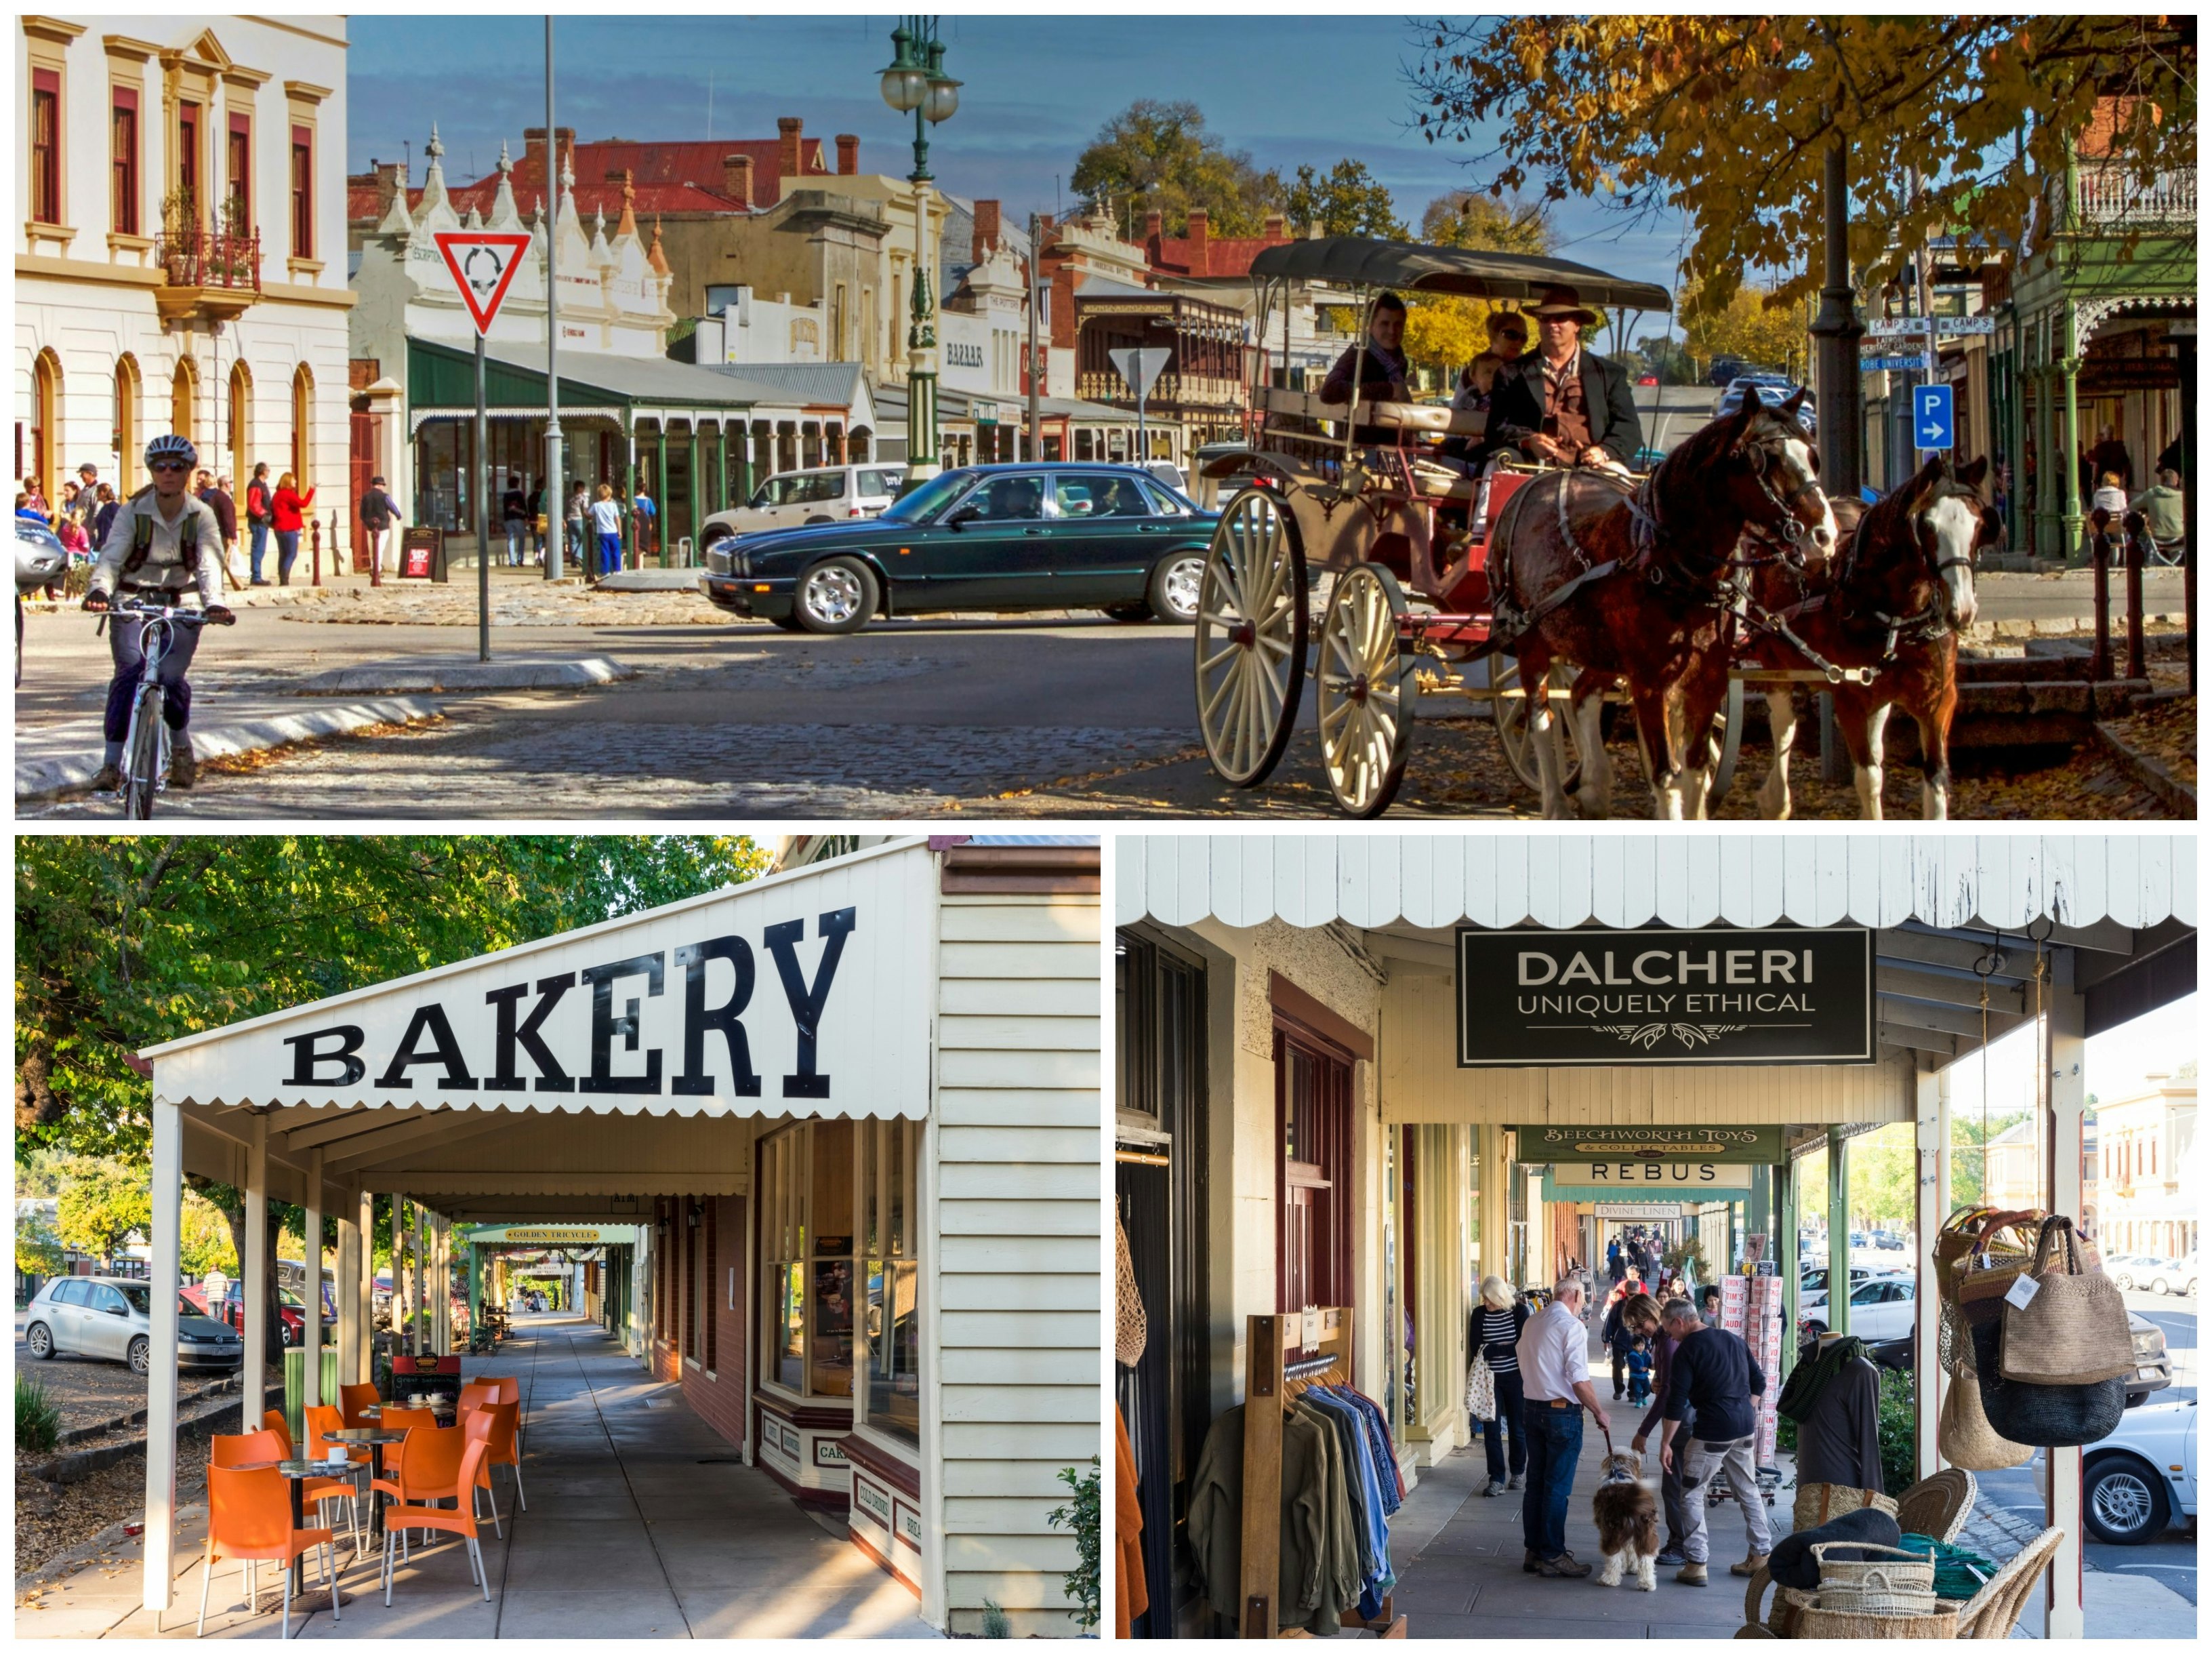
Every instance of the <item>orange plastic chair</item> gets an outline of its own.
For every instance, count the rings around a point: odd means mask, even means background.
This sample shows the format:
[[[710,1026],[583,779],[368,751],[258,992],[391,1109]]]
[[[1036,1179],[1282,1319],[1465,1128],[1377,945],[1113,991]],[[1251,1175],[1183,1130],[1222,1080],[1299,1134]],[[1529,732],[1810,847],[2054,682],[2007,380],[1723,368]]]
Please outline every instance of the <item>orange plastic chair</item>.
[[[360,1523],[357,1499],[362,1489],[355,1471],[345,1475],[308,1479],[303,1488],[303,1499],[318,1505],[333,1499],[343,1499],[357,1557],[366,1557],[366,1538]],[[362,1464],[367,1457],[367,1449],[327,1440],[329,1433],[344,1428],[337,1407],[319,1406],[302,1409],[307,1443],[307,1457],[322,1459],[331,1446],[344,1447],[348,1464]]]
[[[389,1467],[386,1477],[371,1481],[372,1496],[381,1492],[395,1502],[385,1513],[387,1534],[398,1515],[398,1507],[412,1501],[459,1496],[454,1493],[454,1479],[467,1442],[462,1427],[441,1429],[427,1425],[409,1427],[405,1439],[398,1444],[398,1463]]]
[[[485,1410],[497,1420],[488,1438],[485,1487],[490,1487],[489,1471],[493,1465],[507,1465],[513,1474],[520,1508],[526,1511],[527,1506],[520,1474],[518,1437],[520,1412],[519,1402],[506,1400]]]
[[[399,1408],[387,1406],[381,1409],[377,1425],[386,1432],[410,1432],[419,1429],[428,1430],[436,1428],[435,1414],[428,1409]],[[395,1477],[397,1462],[406,1444],[403,1443],[385,1444],[381,1450],[382,1478]],[[381,1491],[392,1491],[392,1497],[398,1497],[388,1481],[373,1475],[370,1488],[372,1499]]]
[[[209,1511],[201,1603],[196,1635],[204,1635],[209,1584],[216,1562],[222,1557],[241,1560],[247,1585],[246,1606],[254,1605],[253,1564],[264,1559],[278,1563],[283,1588],[282,1638],[289,1639],[290,1564],[305,1552],[316,1551],[330,1591],[334,1622],[340,1618],[335,1567],[335,1535],[330,1528],[291,1529],[289,1493],[281,1473],[271,1465],[254,1469],[211,1465],[207,1473]]]
[[[472,1495],[486,1446],[482,1440],[466,1440],[459,1460],[451,1464],[452,1478],[447,1483],[420,1488],[426,1497],[454,1499],[453,1510],[407,1501],[394,1505],[387,1517],[382,1577],[386,1606],[391,1604],[394,1572],[392,1545],[395,1528],[434,1529],[463,1535],[471,1560],[473,1578],[482,1585],[487,1602],[492,1599],[481,1552]],[[421,1432],[410,1436],[405,1458],[416,1458],[416,1445],[426,1439]],[[434,1436],[462,1437],[462,1430],[434,1432]]]
[[[380,1397],[374,1383],[358,1383],[339,1386],[339,1406],[348,1428],[363,1427],[367,1422],[360,1411],[363,1407],[379,1404]]]
[[[283,1441],[275,1432],[264,1430],[237,1435],[216,1435],[210,1438],[210,1465],[223,1468],[271,1464],[287,1456]]]
[[[261,1427],[264,1432],[271,1432],[278,1436],[283,1450],[283,1456],[289,1459],[295,1456],[289,1426],[281,1409],[271,1408],[265,1410]]]
[[[497,1383],[489,1380],[479,1380],[467,1383],[459,1393],[457,1404],[457,1420],[464,1419],[475,1409],[497,1400]]]
[[[488,1404],[463,1414],[462,1429],[467,1442],[484,1442],[488,1451],[480,1462],[477,1476],[471,1487],[471,1508],[476,1508],[476,1494],[480,1491],[492,1500],[490,1516],[494,1523],[495,1536],[503,1537],[491,1483],[489,1448],[497,1426],[491,1406]]]

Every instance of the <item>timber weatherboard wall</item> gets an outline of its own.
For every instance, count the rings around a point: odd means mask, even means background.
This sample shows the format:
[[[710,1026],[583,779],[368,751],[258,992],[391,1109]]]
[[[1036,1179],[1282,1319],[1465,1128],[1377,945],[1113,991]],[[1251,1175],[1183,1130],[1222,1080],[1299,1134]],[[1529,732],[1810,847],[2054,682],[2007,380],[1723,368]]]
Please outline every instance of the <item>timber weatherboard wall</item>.
[[[1009,893],[944,896],[939,910],[937,1085],[929,1166],[935,1204],[934,1342],[939,1452],[927,1450],[923,1502],[940,1535],[945,1621],[954,1633],[980,1633],[986,1602],[1005,1608],[1016,1636],[1072,1633],[1060,1576],[1077,1564],[1073,1536],[1046,1518],[1071,1496],[1057,1474],[1103,1458],[1100,1340],[1102,1248],[1098,897]]]

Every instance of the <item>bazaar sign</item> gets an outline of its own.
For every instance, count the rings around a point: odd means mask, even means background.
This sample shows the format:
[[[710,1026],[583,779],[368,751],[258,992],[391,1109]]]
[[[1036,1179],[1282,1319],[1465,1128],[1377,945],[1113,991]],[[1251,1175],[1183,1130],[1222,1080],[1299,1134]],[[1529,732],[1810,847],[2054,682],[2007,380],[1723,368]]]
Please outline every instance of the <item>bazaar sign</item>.
[[[1499,1067],[1761,1065],[1871,1061],[1875,1058],[1871,931],[1863,929],[1463,930],[1457,936],[1458,1066]]]

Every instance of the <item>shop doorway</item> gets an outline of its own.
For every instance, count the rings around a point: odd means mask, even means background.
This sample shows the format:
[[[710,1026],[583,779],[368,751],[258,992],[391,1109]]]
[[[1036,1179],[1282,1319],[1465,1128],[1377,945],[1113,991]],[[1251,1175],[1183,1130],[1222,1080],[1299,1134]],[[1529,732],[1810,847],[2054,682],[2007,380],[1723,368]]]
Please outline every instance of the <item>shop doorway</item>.
[[[1278,1244],[1278,1313],[1295,1312],[1310,1305],[1339,1305],[1352,1302],[1351,1055],[1315,1036],[1278,1021],[1274,1042],[1277,1138],[1283,1149],[1277,1170]]]

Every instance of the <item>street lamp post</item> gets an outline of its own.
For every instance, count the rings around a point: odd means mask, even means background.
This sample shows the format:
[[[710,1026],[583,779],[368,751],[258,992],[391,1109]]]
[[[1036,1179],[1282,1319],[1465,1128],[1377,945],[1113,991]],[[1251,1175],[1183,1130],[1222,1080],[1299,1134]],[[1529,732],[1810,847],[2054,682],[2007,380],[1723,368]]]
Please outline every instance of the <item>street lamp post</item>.
[[[944,45],[938,40],[935,17],[911,16],[893,32],[894,60],[881,74],[881,93],[890,107],[915,116],[915,166],[908,180],[915,185],[915,252],[908,344],[908,469],[911,478],[922,481],[939,472],[937,343],[928,252],[929,167],[927,127],[949,119],[957,109],[959,82],[943,73]]]

